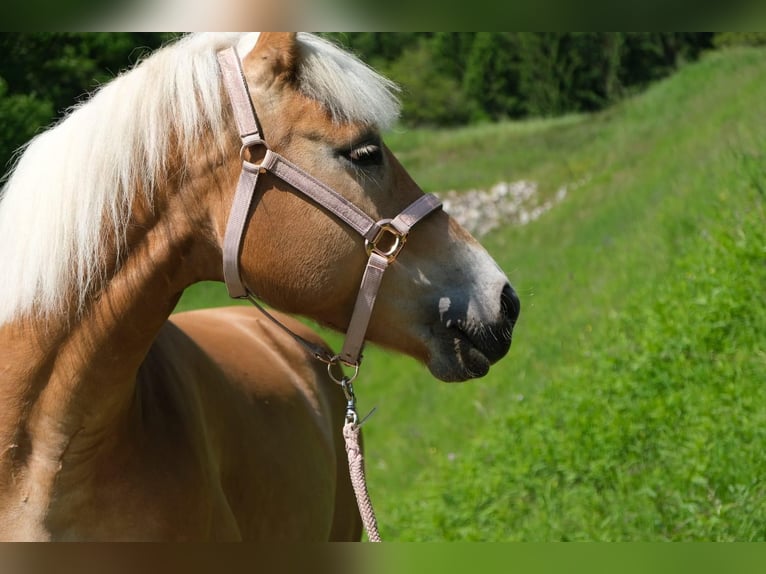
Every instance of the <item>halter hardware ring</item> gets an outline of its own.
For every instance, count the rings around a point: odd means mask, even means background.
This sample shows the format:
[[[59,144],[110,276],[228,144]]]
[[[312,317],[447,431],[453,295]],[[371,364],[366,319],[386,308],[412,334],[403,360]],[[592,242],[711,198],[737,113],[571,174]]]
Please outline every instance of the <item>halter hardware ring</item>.
[[[407,233],[402,233],[390,224],[391,220],[383,220],[380,224],[380,228],[372,240],[365,240],[365,249],[369,257],[373,252],[385,258],[389,264],[394,261],[406,243],[407,237]]]
[[[245,152],[253,149],[259,147],[263,148],[265,151],[270,150],[270,148],[266,141],[258,137],[247,136],[242,139],[243,142],[240,148],[239,156],[243,164],[248,164],[256,166],[256,169],[261,167],[245,157]]]
[[[340,359],[338,354],[327,363],[328,376],[337,384],[344,386],[354,381],[358,375],[360,363],[349,363]],[[336,377],[333,371],[333,367],[341,368],[341,364],[348,367],[352,367],[355,370],[351,376],[347,376],[341,372],[341,378]]]

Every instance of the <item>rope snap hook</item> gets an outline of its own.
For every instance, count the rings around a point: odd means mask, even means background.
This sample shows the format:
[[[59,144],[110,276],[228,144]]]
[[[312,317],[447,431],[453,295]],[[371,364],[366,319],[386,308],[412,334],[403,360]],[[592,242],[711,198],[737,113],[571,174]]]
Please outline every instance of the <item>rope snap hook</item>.
[[[347,402],[345,418],[346,422],[355,425],[357,425],[359,421],[356,405],[356,396],[355,396],[351,379],[344,377],[340,384]]]

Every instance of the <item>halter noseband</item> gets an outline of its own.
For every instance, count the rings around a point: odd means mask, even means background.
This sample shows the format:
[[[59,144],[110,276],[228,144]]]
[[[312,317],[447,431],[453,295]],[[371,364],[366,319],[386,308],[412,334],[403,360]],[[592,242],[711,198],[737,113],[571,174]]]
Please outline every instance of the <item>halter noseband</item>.
[[[218,53],[218,59],[226,89],[230,99],[242,142],[242,169],[225,232],[223,251],[223,272],[229,295],[234,298],[246,298],[262,309],[241,279],[239,267],[239,255],[259,175],[268,171],[332,213],[352,228],[364,238],[368,259],[342,350],[338,355],[331,356],[292,333],[317,358],[331,365],[341,362],[358,370],[366,332],[383,275],[389,264],[395,260],[405,243],[410,229],[418,222],[441,206],[440,200],[432,194],[423,195],[392,219],[383,219],[377,222],[335,191],[270,149],[261,136],[255,112],[237,51],[232,47]],[[246,161],[244,151],[255,147],[265,148],[265,154],[259,165]],[[339,383],[343,382],[336,378],[328,367],[331,377]]]

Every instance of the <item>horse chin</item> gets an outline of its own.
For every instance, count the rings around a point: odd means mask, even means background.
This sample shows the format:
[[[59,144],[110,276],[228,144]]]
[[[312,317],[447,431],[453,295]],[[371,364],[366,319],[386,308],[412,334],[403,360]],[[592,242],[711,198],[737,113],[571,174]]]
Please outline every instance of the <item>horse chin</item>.
[[[427,365],[432,375],[443,382],[463,382],[484,376],[488,373],[492,362],[482,352],[461,335],[457,334],[451,337],[445,336],[438,341],[438,348],[431,352]]]

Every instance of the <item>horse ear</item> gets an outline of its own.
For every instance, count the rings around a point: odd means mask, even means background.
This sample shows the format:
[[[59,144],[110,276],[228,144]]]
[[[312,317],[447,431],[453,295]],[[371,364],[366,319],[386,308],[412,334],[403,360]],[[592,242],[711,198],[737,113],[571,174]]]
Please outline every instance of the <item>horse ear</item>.
[[[254,47],[245,54],[241,53],[244,67],[252,66],[263,79],[269,74],[274,79],[285,75],[288,79],[293,77],[298,61],[298,53],[297,34],[293,32],[261,32]]]

